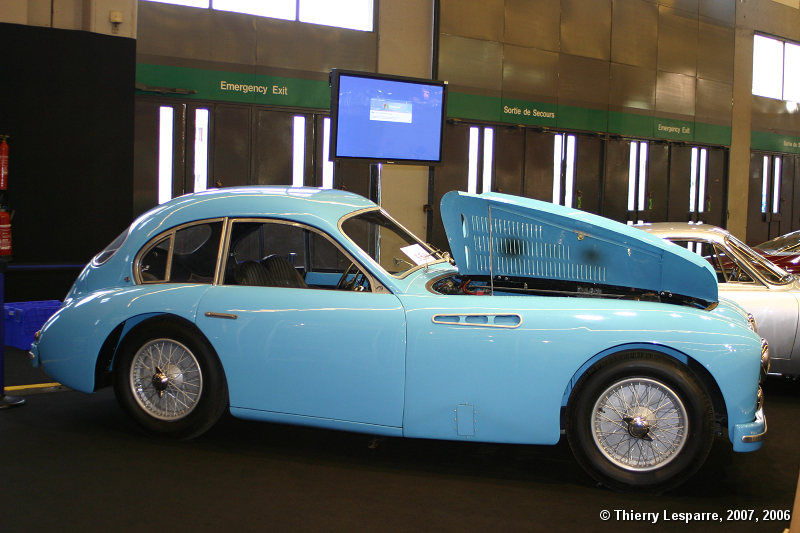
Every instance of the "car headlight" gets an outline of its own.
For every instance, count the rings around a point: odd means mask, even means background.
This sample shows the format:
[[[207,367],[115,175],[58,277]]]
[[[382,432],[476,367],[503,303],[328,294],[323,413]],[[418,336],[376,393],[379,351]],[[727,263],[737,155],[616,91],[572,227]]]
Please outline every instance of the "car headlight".
[[[757,325],[756,321],[754,317],[751,313],[748,313],[747,316],[748,325],[751,330],[757,333]]]

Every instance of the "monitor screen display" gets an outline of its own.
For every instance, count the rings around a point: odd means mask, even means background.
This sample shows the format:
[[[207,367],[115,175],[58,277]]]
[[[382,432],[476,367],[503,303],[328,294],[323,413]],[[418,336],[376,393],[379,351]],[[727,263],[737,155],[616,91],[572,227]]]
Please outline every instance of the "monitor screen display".
[[[391,162],[431,164],[441,162],[442,134],[445,110],[445,82],[334,70],[331,75],[332,96],[331,101],[331,153],[333,159],[349,158]]]

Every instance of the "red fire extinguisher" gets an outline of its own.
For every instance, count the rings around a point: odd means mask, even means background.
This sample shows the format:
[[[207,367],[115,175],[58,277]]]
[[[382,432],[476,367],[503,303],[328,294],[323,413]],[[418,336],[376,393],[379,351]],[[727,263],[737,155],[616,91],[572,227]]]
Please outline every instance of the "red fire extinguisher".
[[[0,191],[4,191],[7,190],[8,180],[8,170],[9,148],[6,140],[9,136],[5,135],[0,135]]]
[[[0,212],[0,256],[12,255],[11,226],[11,214],[4,210]]]
[[[0,209],[0,256],[8,256],[12,254],[11,235],[11,215],[3,205]],[[8,135],[2,135],[0,138],[0,195],[3,195],[8,186],[8,171],[9,149],[7,141]]]

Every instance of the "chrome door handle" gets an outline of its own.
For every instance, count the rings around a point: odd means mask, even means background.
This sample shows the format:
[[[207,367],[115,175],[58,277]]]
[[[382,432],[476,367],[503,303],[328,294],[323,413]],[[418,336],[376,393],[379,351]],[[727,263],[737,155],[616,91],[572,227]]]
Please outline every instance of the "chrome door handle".
[[[207,311],[209,312],[205,312],[205,316],[211,318],[217,318],[230,319],[234,320],[238,318],[238,315],[234,314],[224,313],[213,312]]]

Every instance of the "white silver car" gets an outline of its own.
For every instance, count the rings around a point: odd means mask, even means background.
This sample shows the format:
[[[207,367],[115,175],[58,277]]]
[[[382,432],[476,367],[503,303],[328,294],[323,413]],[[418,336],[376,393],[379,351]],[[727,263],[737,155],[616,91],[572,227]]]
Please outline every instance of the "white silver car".
[[[636,225],[641,229],[698,253],[710,262],[717,275],[720,296],[736,302],[755,317],[759,334],[768,341],[771,355],[771,372],[800,377],[800,341],[798,337],[798,321],[800,317],[800,282],[791,274],[769,261],[725,230],[714,226],[699,224],[665,222]]]

